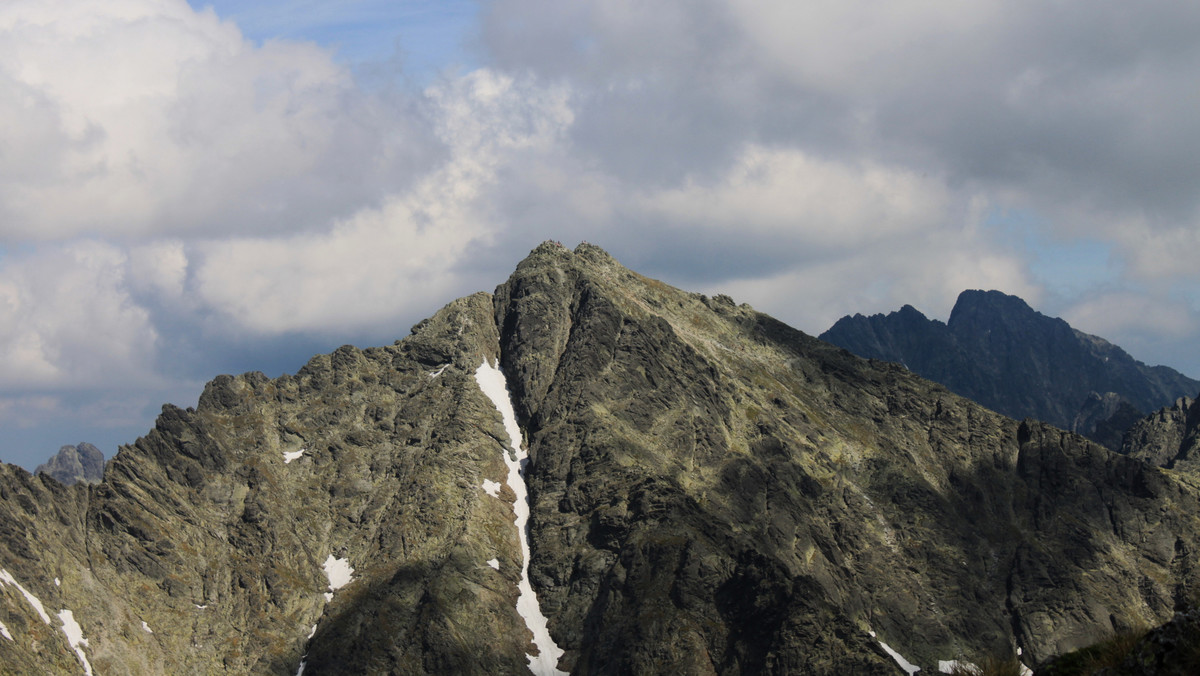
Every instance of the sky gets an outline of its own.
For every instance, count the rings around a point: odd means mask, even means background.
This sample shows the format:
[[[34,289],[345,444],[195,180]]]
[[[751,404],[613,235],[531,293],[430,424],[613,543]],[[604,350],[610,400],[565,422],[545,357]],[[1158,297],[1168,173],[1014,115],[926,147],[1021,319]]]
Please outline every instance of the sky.
[[[875,0],[694,0],[647,3],[628,0],[355,0],[7,0],[0,4],[0,459],[32,468],[65,444],[89,441],[109,455],[150,429],[163,403],[193,406],[205,382],[220,373],[294,373],[314,354],[341,346],[389,344],[452,298],[496,287],[541,240],[597,243],[635,270],[689,290],[728,294],[815,335],[845,314],[890,312],[907,303],[943,321],[963,289],[996,289],[1020,296],[1036,309],[1122,346],[1136,358],[1200,377],[1200,101],[1200,4],[1171,1]]]

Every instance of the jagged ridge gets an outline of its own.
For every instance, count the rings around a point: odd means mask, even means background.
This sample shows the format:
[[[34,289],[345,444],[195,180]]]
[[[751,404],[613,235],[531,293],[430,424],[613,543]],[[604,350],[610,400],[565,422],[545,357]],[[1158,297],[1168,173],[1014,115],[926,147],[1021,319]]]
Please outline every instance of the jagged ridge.
[[[947,323],[931,320],[910,305],[887,315],[845,316],[819,337],[863,357],[902,363],[918,375],[944,384],[951,390],[1015,419],[1033,417],[1089,436],[1115,450],[1120,447],[1122,433],[1134,420],[1183,396],[1194,396],[1200,389],[1200,383],[1164,366],[1148,367],[1104,339],[1074,330],[1064,320],[1039,314],[1019,298],[996,291],[967,291],[961,293]]]
[[[573,252],[549,243],[539,246],[492,295],[479,294],[453,302],[396,345],[317,356],[294,377],[221,376],[208,385],[195,411],[166,407],[153,432],[117,452],[101,485],[66,489],[11,466],[0,467],[0,564],[48,605],[75,611],[97,673],[295,672],[303,655],[310,673],[525,673],[530,636],[515,608],[521,557],[508,490],[491,497],[484,482],[502,482],[505,433],[498,412],[472,379],[479,362],[500,358],[529,450],[531,578],[554,641],[567,652],[558,666],[573,673],[900,673],[880,640],[920,665],[1021,646],[1030,661],[1085,644],[1121,623],[1162,621],[1195,580],[1198,499],[1192,476],[1124,457],[1042,424],[1012,422],[893,365],[863,361],[724,297],[691,295],[628,271],[599,248],[583,244]],[[0,660],[31,670],[77,672],[79,665],[61,632],[43,631],[11,587],[0,587],[0,618],[16,640],[0,639]],[[331,556],[353,565],[355,579],[324,602],[330,584],[320,565]]]

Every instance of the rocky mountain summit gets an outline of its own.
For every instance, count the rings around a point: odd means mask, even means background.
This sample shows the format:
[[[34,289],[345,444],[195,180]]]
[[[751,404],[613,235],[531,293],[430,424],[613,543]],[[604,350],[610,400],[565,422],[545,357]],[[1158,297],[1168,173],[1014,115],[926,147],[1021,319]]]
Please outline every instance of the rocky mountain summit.
[[[102,452],[90,443],[82,442],[77,445],[65,445],[45,463],[37,466],[34,474],[46,474],[65,485],[71,485],[78,482],[91,483],[98,483],[102,478],[105,460]]]
[[[1022,299],[996,291],[962,291],[946,323],[929,319],[910,305],[887,314],[845,316],[819,337],[863,357],[901,363],[920,376],[942,383],[955,392],[1015,419],[1031,417],[1080,433],[1115,450],[1120,448],[1123,432],[1139,418],[1171,403],[1181,396],[1196,396],[1200,383],[1164,366],[1146,366],[1104,339],[1075,330],[1062,319],[1048,317],[1031,309]]]
[[[348,346],[314,358],[294,376],[219,376],[207,385],[195,410],[166,406],[152,431],[117,452],[100,484],[66,486],[10,465],[0,465],[0,664],[13,673],[177,674],[186,673],[329,674],[386,673],[893,674],[998,652],[1019,652],[1027,665],[1082,646],[1121,627],[1163,623],[1199,582],[1200,480],[1191,472],[1152,465],[1042,423],[1007,419],[894,364],[863,360],[726,298],[687,293],[629,271],[596,246],[539,245],[494,292],[453,301],[394,345],[362,350]],[[515,525],[528,508],[525,542]],[[506,387],[512,412],[495,398]]]

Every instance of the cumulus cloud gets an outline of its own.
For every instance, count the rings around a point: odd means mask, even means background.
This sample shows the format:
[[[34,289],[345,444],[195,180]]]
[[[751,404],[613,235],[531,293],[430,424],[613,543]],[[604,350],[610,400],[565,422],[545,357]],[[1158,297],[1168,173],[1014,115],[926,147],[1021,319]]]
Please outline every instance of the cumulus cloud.
[[[677,182],[685,173],[726,170],[746,142],[799,147],[822,156],[876,162],[946,177],[956,186],[985,190],[1019,205],[1057,211],[1053,225],[1066,235],[1093,234],[1101,227],[1112,238],[1124,220],[1144,215],[1155,231],[1195,225],[1200,196],[1188,187],[1200,179],[1200,119],[1193,114],[1197,96],[1191,82],[1200,62],[1200,9],[1163,0],[1132,7],[1119,2],[1013,3],[918,0],[883,5],[865,0],[831,3],[701,1],[643,8],[632,2],[585,1],[558,8],[536,0],[501,0],[493,4],[485,35],[503,65],[592,85],[571,139],[613,171],[648,181]],[[1083,210],[1105,215],[1100,221],[1084,218]]]
[[[218,313],[233,317],[239,325],[265,334],[299,330],[324,332],[373,325],[417,308],[427,309],[425,298],[449,300],[460,287],[464,254],[501,235],[505,219],[480,197],[498,182],[500,173],[510,168],[514,158],[551,149],[572,118],[566,89],[531,87],[508,76],[482,69],[431,88],[426,95],[437,108],[437,134],[451,150],[450,157],[408,191],[389,196],[381,206],[364,209],[323,232],[271,239],[233,239],[200,246],[195,288],[196,296]]]
[[[809,156],[801,150],[770,148],[750,144],[734,161],[725,173],[710,180],[687,178],[680,187],[665,189],[644,197],[640,205],[649,216],[684,228],[713,228],[738,236],[802,237],[806,245],[841,249],[861,245],[867,241],[914,233],[946,218],[951,196],[941,183],[904,168],[838,162]]]
[[[212,11],[194,12],[184,0],[119,0],[103,2],[13,0],[0,6],[0,116],[0,213],[0,237],[7,239],[55,239],[81,235],[211,235],[320,226],[331,215],[344,214],[408,179],[418,158],[436,150],[426,143],[419,116],[388,110],[383,99],[363,94],[327,50],[312,44],[286,42],[248,43],[234,24],[221,21]]]
[[[132,300],[126,285],[126,256],[119,248],[101,242],[84,241],[9,261],[0,270],[0,325],[6,328],[0,335],[0,390],[53,387],[72,389],[96,387],[112,382],[148,386],[162,385],[146,358],[155,353],[157,334],[147,311]]]

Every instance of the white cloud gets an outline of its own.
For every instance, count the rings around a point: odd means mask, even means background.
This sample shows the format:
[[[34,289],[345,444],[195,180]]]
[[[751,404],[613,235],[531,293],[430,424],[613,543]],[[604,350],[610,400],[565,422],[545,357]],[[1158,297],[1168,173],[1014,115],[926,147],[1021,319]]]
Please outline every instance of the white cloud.
[[[910,0],[889,3],[855,0],[836,2],[757,2],[753,0],[734,0],[728,3],[731,20],[743,31],[742,39],[755,51],[765,67],[778,72],[799,85],[831,93],[869,94],[889,90],[951,68],[960,68],[978,52],[990,48],[991,37],[1000,26],[1005,5],[989,0],[964,3],[951,0]]]
[[[1074,327],[1088,333],[1105,337],[1128,336],[1134,334],[1151,335],[1180,339],[1195,335],[1199,328],[1196,316],[1186,303],[1165,299],[1161,296],[1131,292],[1115,292],[1092,297],[1067,309],[1062,316]]]
[[[0,210],[3,238],[56,238],[80,235],[214,234],[312,226],[410,175],[413,158],[430,150],[414,127],[419,118],[399,103],[357,91],[348,73],[332,61],[331,52],[312,44],[270,41],[258,48],[245,40],[234,24],[220,21],[212,11],[195,12],[182,0],[116,0],[111,2],[17,1],[0,4],[0,115]]]
[[[146,244],[136,245],[129,250],[128,259],[128,272],[129,286],[134,292],[155,296],[170,302],[182,302],[187,278],[188,260],[182,241],[153,241]]]
[[[641,204],[649,215],[683,228],[702,227],[722,230],[744,236],[798,235],[805,244],[826,247],[856,246],[872,240],[915,233],[945,219],[950,207],[950,195],[941,183],[905,169],[869,163],[861,165],[815,158],[798,149],[770,148],[750,144],[724,174],[713,180],[687,179],[682,187],[663,190],[645,197]]]
[[[1142,222],[1124,220],[1113,224],[1114,234],[1128,260],[1131,271],[1140,278],[1162,280],[1194,280],[1200,276],[1200,266],[1195,265],[1200,258],[1200,223],[1170,228],[1153,228]]]
[[[0,387],[9,390],[20,387],[60,387],[72,389],[118,384],[160,385],[149,366],[155,352],[157,336],[148,312],[133,301],[125,286],[126,256],[116,247],[101,242],[83,241],[27,256],[16,261],[6,260],[0,271],[0,326],[6,327],[0,334]]]
[[[448,81],[426,93],[438,110],[438,134],[452,151],[451,158],[406,192],[389,196],[381,206],[364,209],[323,232],[268,239],[234,239],[200,245],[196,275],[196,291],[205,304],[255,332],[274,333],[298,330],[324,332],[373,325],[426,305],[431,298],[449,302],[461,279],[464,252],[500,234],[503,221],[480,197],[496,182],[498,173],[510,165],[512,156],[551,148],[571,119],[566,90],[539,88],[484,69]]]

